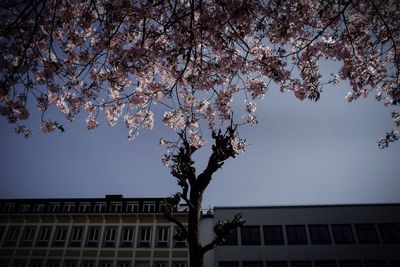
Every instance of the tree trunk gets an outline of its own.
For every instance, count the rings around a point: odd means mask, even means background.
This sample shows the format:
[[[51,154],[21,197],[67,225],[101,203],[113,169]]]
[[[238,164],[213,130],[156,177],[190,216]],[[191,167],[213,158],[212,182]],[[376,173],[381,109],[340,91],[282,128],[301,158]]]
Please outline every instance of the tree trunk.
[[[188,241],[189,251],[190,267],[203,267],[203,258],[202,247],[200,243],[199,236],[199,231],[201,216],[202,192],[200,192],[195,188],[191,188],[190,196],[190,200],[193,206],[189,208],[188,229]]]

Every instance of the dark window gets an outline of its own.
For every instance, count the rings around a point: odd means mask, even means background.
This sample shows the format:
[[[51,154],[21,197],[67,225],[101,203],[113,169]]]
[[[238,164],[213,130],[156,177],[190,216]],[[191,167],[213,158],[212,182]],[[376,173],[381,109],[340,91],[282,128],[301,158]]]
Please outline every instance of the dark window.
[[[307,240],[305,226],[303,225],[287,225],[286,228],[288,243],[289,244],[307,244]]]
[[[283,232],[282,227],[281,225],[268,225],[270,226],[265,226],[263,227],[264,237],[264,241],[265,245],[279,245],[284,244]]]
[[[21,227],[17,226],[10,226],[7,231],[6,238],[4,241],[3,245],[6,246],[16,246],[17,242],[21,229]]]
[[[99,242],[100,238],[101,228],[99,227],[90,227],[88,231],[88,234],[86,246],[89,247],[98,247]]]
[[[336,267],[336,261],[332,260],[322,260],[318,261],[315,261],[315,267]]]
[[[311,242],[313,244],[330,244],[331,242],[331,238],[329,232],[328,225],[308,225],[309,229]]]
[[[242,245],[260,245],[260,235],[259,226],[244,226],[242,227],[241,228],[241,235]]]
[[[340,267],[361,267],[361,262],[356,260],[341,260],[343,261],[339,261]]]
[[[9,260],[7,259],[0,259],[0,267],[9,267],[10,265],[9,264]]]
[[[365,263],[365,267],[387,267],[387,265],[386,261],[382,260],[367,260],[363,263]]]
[[[219,263],[219,267],[239,267],[239,262],[235,261],[220,261]]]
[[[238,244],[237,229],[235,226],[225,237],[225,240],[223,241],[221,245],[236,245]]]
[[[179,228],[174,228],[174,233],[173,237],[174,241],[174,247],[178,248],[182,248],[186,247],[186,240],[183,238],[182,237],[179,233]]]
[[[400,260],[390,260],[390,267],[400,267]]]
[[[25,259],[14,259],[12,265],[10,266],[15,267],[26,267],[27,260]]]
[[[400,243],[400,228],[398,224],[390,223],[386,223],[384,224],[378,224],[379,228],[382,239],[384,243],[394,244],[395,243]]]
[[[347,224],[340,224],[338,225],[332,225],[332,227],[334,238],[336,244],[349,244],[354,243],[354,239],[352,231],[351,225]]]
[[[67,227],[57,227],[55,232],[54,239],[53,244],[54,242],[54,246],[64,246],[65,244],[66,237],[67,233]]]
[[[263,267],[263,263],[259,261],[245,261],[244,263],[243,261],[242,267]]]
[[[290,264],[291,267],[312,267],[312,262],[310,261],[291,261]]]
[[[168,243],[169,237],[169,227],[158,227],[157,230],[157,247],[168,247],[169,245],[169,241]]]
[[[34,226],[26,226],[24,229],[22,236],[21,243],[20,241],[20,246],[31,246],[33,243],[34,238],[36,230],[36,227]]]
[[[37,243],[36,245],[39,246],[48,246],[49,242],[50,234],[51,236],[52,227],[48,226],[43,226],[41,227],[40,228]]]
[[[44,263],[43,265],[43,260],[38,259],[34,259],[30,261],[29,266],[30,267],[43,267]]]
[[[68,260],[64,262],[63,267],[78,267],[78,262],[74,260]]]
[[[53,260],[48,260],[46,264],[46,267],[60,267],[61,263],[60,265],[60,260],[52,259]]]
[[[115,227],[106,227],[105,230],[103,243],[103,247],[114,247],[115,245],[117,233],[117,228]]]
[[[151,227],[144,227],[140,229],[140,236],[139,243],[139,247],[150,247]]]
[[[265,266],[270,267],[287,267],[287,262],[285,261],[267,261],[266,263],[267,265]]]
[[[374,224],[356,224],[355,227],[359,243],[364,244],[372,244],[379,243],[379,241],[376,229],[375,228]]]
[[[83,232],[83,227],[73,227],[71,233],[70,242],[70,246],[73,247],[80,247],[81,245],[82,238]]]
[[[127,227],[122,229],[121,239],[121,243],[120,246],[123,247],[133,247],[134,237],[135,228],[131,227]]]

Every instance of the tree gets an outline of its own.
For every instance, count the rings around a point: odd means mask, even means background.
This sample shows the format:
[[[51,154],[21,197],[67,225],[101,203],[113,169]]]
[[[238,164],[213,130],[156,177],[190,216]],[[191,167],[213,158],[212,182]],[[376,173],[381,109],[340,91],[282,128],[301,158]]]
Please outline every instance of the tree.
[[[233,158],[244,151],[246,141],[239,136],[239,127],[257,124],[255,101],[262,99],[269,88],[275,87],[284,92],[291,91],[299,99],[317,101],[320,97],[325,84],[336,84],[347,79],[352,89],[346,97],[349,102],[373,93],[376,99],[388,106],[397,106],[400,101],[399,73],[400,63],[400,2],[392,0],[342,0],[320,1],[297,0],[291,1],[269,0],[262,1],[222,0],[97,1],[36,0],[24,1],[5,1],[1,3],[0,28],[1,70],[0,93],[0,114],[15,126],[16,132],[28,137],[32,132],[21,123],[28,119],[30,110],[36,105],[42,113],[41,130],[46,133],[57,129],[64,132],[64,126],[50,117],[54,107],[62,112],[68,121],[73,121],[77,113],[87,112],[87,126],[91,131],[98,126],[101,113],[111,127],[122,117],[129,131],[128,138],[133,140],[141,129],[152,129],[154,122],[154,112],[164,111],[163,122],[177,133],[177,141],[161,139],[160,143],[169,149],[162,160],[168,165],[182,190],[170,198],[166,216],[178,225],[178,238],[188,239],[191,266],[202,266],[202,256],[220,242],[232,228],[244,223],[240,214],[231,221],[221,222],[215,226],[216,239],[211,243],[204,245],[199,243],[198,234],[202,196],[214,174],[228,158]],[[208,135],[212,138],[212,151],[205,169],[198,174],[191,155],[203,146]],[[189,208],[188,229],[173,217],[174,206],[180,201],[185,201]],[[337,72],[328,77],[319,70],[319,61],[332,61]],[[398,139],[397,131],[393,130],[377,143],[381,149]],[[233,110],[231,103],[234,98],[243,101],[243,110]],[[395,126],[400,127],[400,113],[392,111]]]

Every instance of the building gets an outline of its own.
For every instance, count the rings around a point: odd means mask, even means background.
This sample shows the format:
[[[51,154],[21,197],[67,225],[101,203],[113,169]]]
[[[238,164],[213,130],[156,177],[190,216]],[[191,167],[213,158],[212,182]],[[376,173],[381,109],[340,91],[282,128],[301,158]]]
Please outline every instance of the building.
[[[44,199],[16,199],[0,200],[0,267],[10,266],[21,267],[79,267],[109,267],[113,266],[122,267],[143,267],[147,266],[162,267],[186,267],[188,260],[188,250],[185,242],[173,240],[174,225],[163,217],[164,198],[125,198],[121,195],[108,195],[104,198]],[[176,211],[176,215],[182,222],[186,221],[187,213],[183,211]]]
[[[224,245],[219,246],[206,256],[206,266],[231,267],[400,267],[400,204],[372,204],[370,205],[324,205],[290,206],[242,207],[214,207],[214,218],[207,218],[205,224],[214,225],[217,221],[231,219],[235,214],[242,212],[245,216],[246,222],[244,226],[235,230],[227,239]],[[213,237],[207,232],[204,237],[208,242]]]
[[[164,198],[125,198],[121,195],[108,195],[104,198],[48,199],[16,199],[0,200],[0,267],[146,267],[188,267],[188,249],[185,242],[173,240],[174,225],[163,217]],[[209,243],[213,238],[213,228],[216,222],[233,218],[239,212],[244,214],[246,221],[244,226],[236,229],[229,235],[224,243],[205,255],[204,260],[204,267],[400,267],[400,204],[362,204],[358,205],[313,205],[246,207],[216,207],[204,214],[200,227],[202,245]],[[182,205],[174,212],[181,222],[186,222],[188,213],[184,210],[186,206]]]

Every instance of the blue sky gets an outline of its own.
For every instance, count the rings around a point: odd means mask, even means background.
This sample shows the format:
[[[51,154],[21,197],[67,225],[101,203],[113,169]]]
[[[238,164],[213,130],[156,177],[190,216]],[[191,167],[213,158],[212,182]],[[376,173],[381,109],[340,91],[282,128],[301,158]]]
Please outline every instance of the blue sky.
[[[297,100],[291,93],[281,93],[272,88],[258,106],[259,126],[241,129],[241,136],[246,138],[249,144],[244,154],[229,160],[215,176],[205,196],[203,207],[219,205],[245,205],[365,203],[400,202],[400,187],[399,142],[384,150],[380,150],[375,142],[394,126],[390,114],[393,109],[376,102],[374,96],[351,103],[344,101],[349,86],[341,84],[326,89],[317,103]],[[162,197],[175,193],[178,188],[168,169],[162,165],[160,159],[165,150],[158,145],[159,138],[169,134],[165,126],[157,122],[153,131],[143,131],[135,141],[129,142],[126,137],[128,131],[122,123],[110,128],[104,122],[96,131],[87,131],[83,114],[73,123],[64,123],[66,133],[55,132],[45,135],[40,132],[38,114],[34,114],[29,122],[35,132],[32,138],[26,139],[13,133],[12,126],[1,117],[0,124],[0,198],[90,197],[101,197],[107,194],[122,194],[127,197]],[[195,156],[199,170],[203,169],[209,150],[209,146]]]

